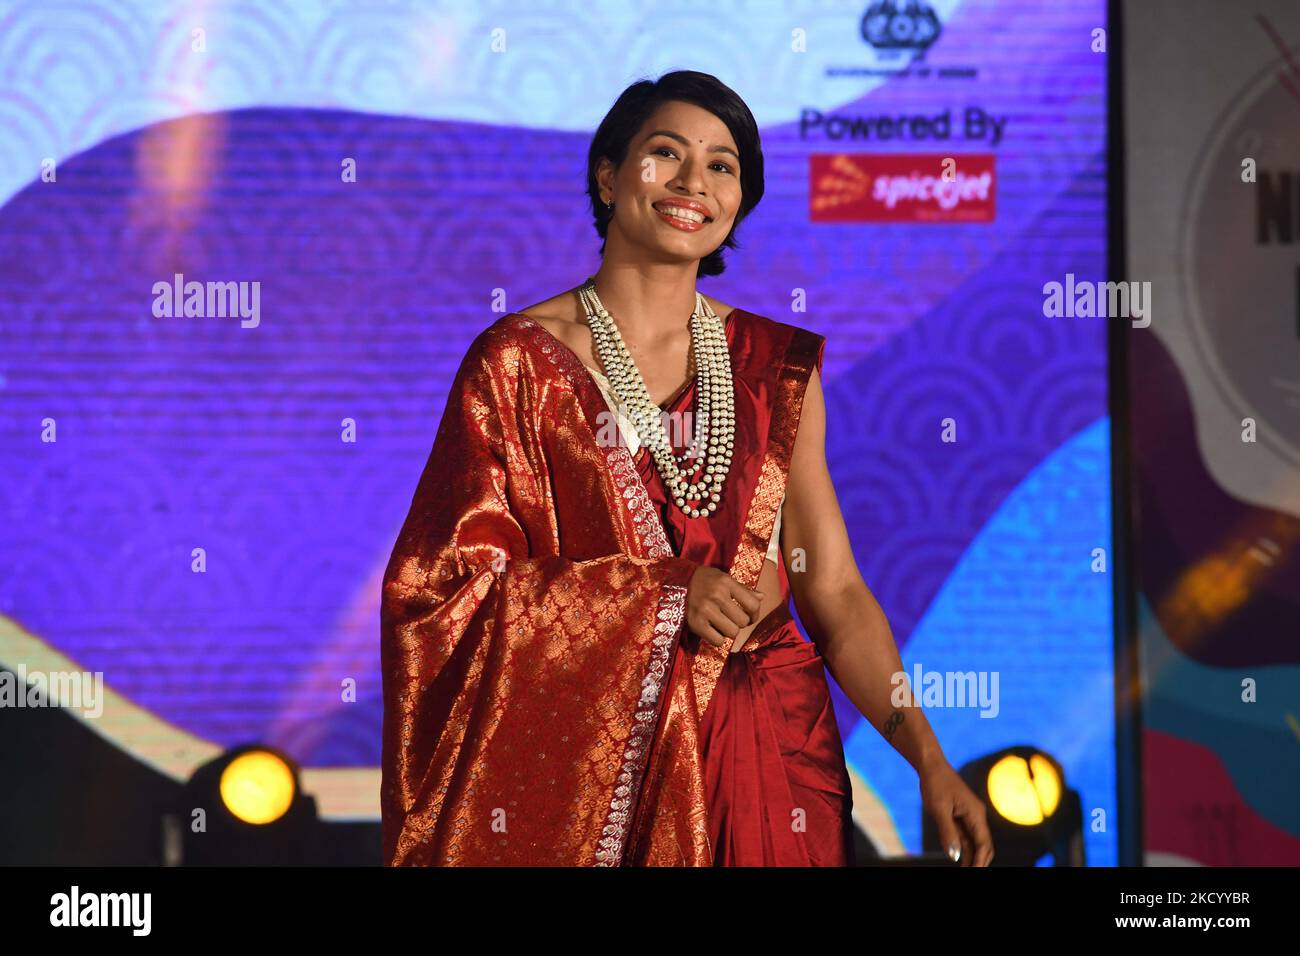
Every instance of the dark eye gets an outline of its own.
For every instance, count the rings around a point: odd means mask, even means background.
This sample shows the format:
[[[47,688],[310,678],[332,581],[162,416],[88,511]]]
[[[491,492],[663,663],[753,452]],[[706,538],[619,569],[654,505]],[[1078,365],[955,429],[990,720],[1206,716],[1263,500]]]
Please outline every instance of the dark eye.
[[[666,154],[673,158],[677,158],[676,154],[672,148],[667,146],[660,146],[652,150],[652,155]],[[734,174],[734,170],[726,163],[722,161],[716,161],[710,164],[710,168],[717,167],[721,167],[720,171],[729,174]]]

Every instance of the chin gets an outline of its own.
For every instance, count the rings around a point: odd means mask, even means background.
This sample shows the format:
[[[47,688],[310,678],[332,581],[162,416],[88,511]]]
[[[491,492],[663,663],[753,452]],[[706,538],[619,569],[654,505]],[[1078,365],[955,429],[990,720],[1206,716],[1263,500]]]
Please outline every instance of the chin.
[[[662,237],[658,237],[658,241],[654,243],[653,247],[665,253],[685,258],[700,259],[712,252],[721,243],[710,238],[703,238],[700,234],[669,238],[667,241]]]

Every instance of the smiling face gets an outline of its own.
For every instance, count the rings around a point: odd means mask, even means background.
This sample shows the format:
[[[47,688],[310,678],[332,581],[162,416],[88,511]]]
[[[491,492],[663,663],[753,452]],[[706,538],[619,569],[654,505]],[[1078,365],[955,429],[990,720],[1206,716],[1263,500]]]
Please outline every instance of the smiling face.
[[[615,204],[607,238],[607,252],[622,253],[631,247],[662,261],[699,260],[714,251],[730,233],[741,204],[739,150],[726,124],[714,114],[691,103],[674,101],[663,104],[649,117],[629,143],[624,160],[617,170],[608,160],[602,160],[596,173],[603,201],[612,198]]]

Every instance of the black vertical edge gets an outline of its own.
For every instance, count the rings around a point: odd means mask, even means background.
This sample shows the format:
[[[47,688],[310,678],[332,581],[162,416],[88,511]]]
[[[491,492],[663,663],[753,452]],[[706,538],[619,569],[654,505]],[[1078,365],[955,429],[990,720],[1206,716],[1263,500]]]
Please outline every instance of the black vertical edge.
[[[1115,675],[1116,819],[1119,849],[1118,863],[1122,866],[1142,866],[1144,845],[1141,748],[1142,708],[1139,645],[1136,608],[1137,578],[1134,558],[1132,449],[1130,424],[1129,323],[1113,319],[1108,326],[1108,406],[1111,429],[1111,491],[1112,543],[1110,568],[1112,577]],[[1124,122],[1124,0],[1107,0],[1107,270],[1110,281],[1128,280],[1125,222],[1126,176]]]

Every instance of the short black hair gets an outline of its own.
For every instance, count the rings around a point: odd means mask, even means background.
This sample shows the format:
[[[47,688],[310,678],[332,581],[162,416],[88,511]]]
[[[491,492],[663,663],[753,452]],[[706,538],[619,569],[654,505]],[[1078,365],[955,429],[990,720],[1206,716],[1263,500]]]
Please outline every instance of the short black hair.
[[[623,162],[632,139],[656,109],[667,102],[683,100],[715,114],[728,128],[738,148],[740,166],[741,204],[730,232],[719,247],[700,260],[698,276],[719,275],[725,270],[721,247],[737,248],[735,233],[740,224],[758,203],[764,192],[763,159],[758,128],[751,111],[738,95],[714,76],[701,72],[684,70],[666,73],[657,80],[640,79],[625,89],[597,128],[589,148],[587,170],[587,189],[595,221],[595,228],[602,241],[600,251],[603,257],[611,212],[601,200],[596,173],[601,158],[608,158],[616,168]]]

